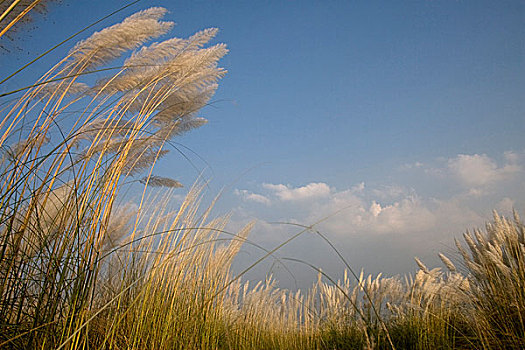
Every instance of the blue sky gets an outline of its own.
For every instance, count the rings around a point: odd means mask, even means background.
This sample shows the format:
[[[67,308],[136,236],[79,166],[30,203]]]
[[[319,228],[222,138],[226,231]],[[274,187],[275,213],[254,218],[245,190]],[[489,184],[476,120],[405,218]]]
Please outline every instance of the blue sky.
[[[310,224],[342,208],[347,208],[318,227],[332,239],[357,270],[364,266],[366,272],[405,273],[415,270],[414,254],[433,265],[438,251],[452,252],[453,237],[490,219],[492,208],[508,215],[513,205],[522,214],[525,204],[525,7],[524,1],[256,1],[142,1],[95,27],[99,30],[134,12],[152,6],[163,6],[171,11],[166,18],[177,23],[169,35],[185,37],[210,26],[221,29],[215,41],[226,43],[231,51],[220,63],[228,70],[211,105],[200,112],[210,123],[179,140],[202,158],[187,154],[211,181],[210,192],[214,194],[227,187],[216,212],[232,212],[232,230],[253,218],[259,219],[251,238],[271,248],[297,230],[267,223],[273,221],[289,221]],[[0,56],[0,71],[3,76],[53,44],[126,3],[122,1],[66,1],[50,7],[47,15],[35,18],[36,30],[30,30],[11,54]],[[281,255],[304,258],[337,275],[343,268],[318,238],[305,236],[285,249]],[[158,172],[191,184],[200,172],[175,154],[158,164]],[[1,88],[2,92],[32,81],[72,46],[72,42]],[[256,253],[247,249],[240,263],[255,259]],[[313,275],[302,271],[295,276],[306,279]],[[262,264],[258,273],[264,273],[269,267]]]

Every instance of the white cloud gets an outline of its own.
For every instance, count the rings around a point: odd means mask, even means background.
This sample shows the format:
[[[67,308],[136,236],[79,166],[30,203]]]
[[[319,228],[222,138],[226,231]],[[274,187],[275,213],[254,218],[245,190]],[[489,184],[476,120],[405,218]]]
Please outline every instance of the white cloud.
[[[286,185],[280,184],[270,184],[266,183],[262,185],[264,188],[273,192],[273,194],[283,201],[296,201],[308,199],[312,199],[326,197],[330,195],[331,191],[329,186],[325,183],[311,183],[306,185],[302,187],[294,188]]]
[[[325,218],[322,225],[336,236],[399,234],[405,235],[435,232],[438,237],[445,232],[455,231],[459,235],[463,229],[483,223],[483,217],[490,219],[490,212],[494,208],[507,213],[516,204],[515,200],[520,199],[518,205],[522,204],[523,184],[523,168],[525,153],[505,152],[501,157],[500,163],[484,154],[460,154],[451,158],[443,158],[400,169],[404,175],[411,179],[409,184],[388,183],[370,187],[361,182],[339,191],[323,182],[310,183],[303,186],[293,187],[289,185],[265,183],[259,187],[260,195],[243,189],[237,193],[246,201],[267,204],[266,215],[273,216],[268,221],[281,221],[296,222],[309,225]]]
[[[323,224],[336,234],[341,236],[359,234],[405,234],[435,231],[439,227],[443,228],[455,225],[462,230],[470,225],[484,222],[480,219],[494,208],[508,212],[513,205],[516,196],[520,197],[523,175],[524,153],[505,152],[498,161],[484,154],[460,154],[451,158],[441,158],[434,161],[419,162],[410,167],[405,166],[401,171],[415,182],[408,187],[397,183],[388,183],[369,188],[362,182],[339,191],[323,182],[310,183],[303,186],[293,187],[288,185],[266,183],[262,185],[261,194],[244,193],[245,200],[269,204],[270,214],[274,209],[279,218],[306,224],[311,224],[325,217],[332,216]]]
[[[362,192],[365,188],[365,183],[363,182],[360,183],[352,187],[351,190],[353,192],[357,192],[355,193]]]
[[[459,155],[448,158],[434,159],[408,166],[400,167],[386,175],[383,182],[375,177],[372,182],[359,182],[361,178],[340,190],[323,182],[311,183],[296,187],[282,184],[264,184],[256,186],[258,194],[243,190],[238,193],[246,201],[234,211],[234,220],[240,223],[256,218],[261,219],[250,237],[257,242],[262,241],[270,247],[282,242],[296,232],[297,228],[287,225],[269,224],[273,222],[292,222],[309,225],[319,222],[315,227],[333,242],[336,247],[358,267],[378,266],[379,271],[389,270],[395,273],[405,273],[413,264],[413,256],[423,257],[426,263],[432,264],[432,257],[436,257],[433,264],[440,264],[436,256],[438,251],[454,251],[454,237],[461,240],[461,236],[467,229],[480,228],[492,218],[492,208],[507,216],[512,215],[512,208],[516,208],[522,214],[525,209],[525,152],[506,152],[493,159],[485,154]],[[339,271],[340,265],[334,262],[333,254],[318,253],[324,244],[316,245],[316,236],[305,234],[284,249],[282,254],[296,256],[304,254],[305,259],[319,258],[318,265]],[[267,203],[264,208],[253,203]]]
[[[435,224],[436,218],[426,204],[416,197],[410,196],[392,203],[382,205],[375,200],[370,203],[362,198],[354,197],[347,197],[346,209],[327,221],[325,225],[331,232],[340,236],[346,236],[366,234],[387,234],[391,233],[400,234],[407,234],[429,229]],[[330,202],[312,212],[312,216],[321,214],[328,215],[344,207],[341,199],[333,198]]]
[[[480,187],[503,180],[520,171],[521,167],[517,164],[518,158],[517,154],[510,152],[505,153],[506,164],[500,167],[496,163],[493,159],[484,154],[480,155],[478,154],[470,155],[460,154],[454,158],[448,160],[448,168],[457,179],[465,185],[469,187]]]
[[[389,186],[382,190],[372,189],[366,190],[363,182],[342,191],[337,191],[325,183],[309,183],[311,184],[295,188],[280,184],[262,184],[263,189],[269,192],[259,196],[267,201],[269,196],[275,196],[280,201],[272,201],[270,208],[275,210],[275,215],[282,221],[296,222],[309,225],[320,220],[324,222],[323,227],[327,228],[330,232],[341,237],[351,235],[366,234],[410,233],[420,230],[425,230],[435,223],[436,219],[431,212],[421,200],[411,192],[403,190],[396,186]],[[247,201],[252,194],[247,191],[240,192]],[[295,201],[297,205],[288,205],[290,201]],[[392,196],[397,197],[394,201]]]
[[[380,213],[382,210],[381,205],[373,201],[373,202],[369,210],[375,218],[376,217],[380,214]]]
[[[370,220],[370,224],[372,232],[381,233],[387,233],[391,232],[400,233],[413,233],[427,230],[433,226],[435,222],[435,215],[427,207],[424,203],[416,197],[407,197],[395,203],[381,207],[379,213],[375,216],[376,220]]]
[[[253,193],[247,190],[241,190],[237,189],[233,192],[237,195],[240,196],[243,200],[248,201],[259,203],[267,205],[270,205],[271,203],[270,199],[264,196],[264,195]]]

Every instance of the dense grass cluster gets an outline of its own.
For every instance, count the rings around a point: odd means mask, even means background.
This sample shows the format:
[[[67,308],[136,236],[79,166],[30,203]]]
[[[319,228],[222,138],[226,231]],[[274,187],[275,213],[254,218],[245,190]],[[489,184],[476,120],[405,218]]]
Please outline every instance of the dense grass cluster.
[[[486,229],[464,234],[465,247],[457,242],[459,260],[456,264],[440,254],[447,271],[427,268],[419,259],[420,272],[407,278],[356,275],[349,266],[342,281],[335,281],[321,272],[310,290],[294,292],[277,288],[273,280],[248,283],[230,273],[231,264],[243,244],[254,244],[247,240],[251,224],[234,235],[223,230],[229,218],[210,219],[210,209],[199,209],[203,185],[191,188],[185,200],[173,210],[170,200],[173,189],[181,186],[176,180],[153,175],[155,161],[166,154],[173,138],[206,122],[195,113],[208,102],[216,88],[216,82],[225,73],[216,63],[227,51],[223,44],[205,47],[217,30],[204,30],[187,39],[174,38],[144,46],[146,42],[167,32],[173,24],[161,20],[166,10],[151,7],[80,42],[33,86],[2,106],[0,180],[0,348],[19,349],[441,349],[521,349],[525,341],[525,228],[516,213],[513,222],[496,214]],[[125,191],[129,188],[144,191],[138,203],[126,203]],[[147,188],[160,186],[170,190],[149,197]],[[135,50],[121,65],[109,66],[130,50]],[[276,248],[265,255],[271,257]]]

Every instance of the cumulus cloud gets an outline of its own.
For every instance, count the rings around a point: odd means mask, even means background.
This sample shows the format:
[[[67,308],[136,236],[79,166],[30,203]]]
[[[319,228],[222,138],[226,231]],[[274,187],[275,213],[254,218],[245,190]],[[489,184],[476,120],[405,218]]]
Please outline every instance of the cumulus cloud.
[[[436,220],[435,216],[427,206],[418,197],[408,197],[390,205],[375,207],[375,213],[374,220],[370,220],[370,225],[373,232],[382,233],[394,232],[397,233],[412,233],[427,230],[433,226]]]
[[[266,204],[270,201],[267,196],[272,195],[279,200],[271,202],[277,216],[282,220],[290,222],[296,222],[309,225],[320,220],[324,221],[323,226],[333,234],[341,236],[368,234],[409,233],[429,229],[437,220],[425,203],[415,195],[407,194],[394,201],[383,201],[379,198],[367,199],[378,190],[364,191],[364,184],[360,183],[347,189],[339,191],[332,189],[326,184],[311,184],[296,188],[291,188],[284,185],[264,185],[263,188],[270,193],[265,196],[237,190],[237,194],[242,196],[245,201],[261,202]],[[303,200],[300,210],[294,211],[287,202]],[[329,218],[327,221],[322,218]]]
[[[250,212],[250,203],[265,204],[264,218],[258,217],[260,207],[253,207],[253,216],[270,221],[281,221],[294,222],[309,225],[322,219],[323,229],[341,238],[363,236],[399,235],[417,237],[426,236],[438,241],[440,237],[460,234],[464,229],[481,225],[491,218],[492,208],[508,215],[514,206],[523,211],[525,204],[525,152],[506,152],[497,158],[492,158],[485,154],[459,154],[453,157],[429,160],[398,168],[398,173],[385,183],[377,182],[373,187],[360,181],[350,185],[346,188],[338,189],[324,182],[314,182],[295,187],[290,185],[266,183],[260,184],[254,192],[246,190],[236,190],[237,195],[243,199],[244,214]]]
[[[297,187],[281,184],[259,184],[252,192],[238,189],[237,193],[245,201],[234,211],[234,220],[240,223],[256,217],[261,220],[253,232],[252,239],[274,246],[294,234],[294,226],[270,224],[277,222],[292,222],[307,225],[318,223],[315,227],[324,234],[357,266],[377,266],[380,271],[389,270],[395,273],[403,273],[413,265],[413,256],[423,256],[425,261],[432,264],[432,257],[436,257],[435,264],[439,264],[438,251],[454,250],[453,238],[459,238],[465,230],[481,227],[492,218],[492,210],[496,209],[501,214],[510,216],[514,207],[522,214],[525,209],[525,152],[507,152],[491,157],[485,154],[461,154],[448,158],[429,159],[410,165],[401,166],[389,173],[382,182],[375,177],[373,182],[362,182],[358,179],[341,189],[324,182],[306,183]],[[340,265],[334,262],[333,254],[311,253],[322,248],[322,242],[317,246],[316,236],[305,234],[286,253],[291,255],[302,254],[309,260],[314,256],[319,257],[319,265],[339,269]],[[265,203],[264,208],[254,203]]]
[[[352,187],[351,186],[351,191],[354,192],[359,193],[357,192],[362,192],[365,188],[365,184],[366,183],[362,182],[358,184]]]
[[[344,191],[339,193],[326,203],[312,211],[309,220],[314,221],[315,216],[323,215],[327,216],[340,210],[340,213],[326,221],[325,225],[329,231],[340,236],[347,236],[365,234],[386,234],[390,233],[403,234],[411,233],[429,229],[436,222],[436,218],[426,204],[421,201],[418,197],[409,196],[388,204],[382,204],[376,200],[368,201],[361,197],[353,195],[348,191]]]
[[[270,190],[277,198],[283,201],[298,201],[307,199],[311,199],[327,197],[331,194],[331,190],[329,186],[325,183],[311,183],[301,187],[293,188],[293,187],[281,184],[272,184],[266,183],[262,185],[264,189]]]
[[[253,193],[247,190],[241,190],[237,189],[233,192],[238,196],[240,196],[243,200],[248,201],[259,203],[266,205],[270,205],[271,202],[270,199],[263,195],[259,194]]]
[[[247,202],[264,203],[267,209],[266,215],[276,214],[269,220],[295,222],[309,225],[329,216],[322,225],[335,235],[341,236],[399,234],[406,235],[423,234],[440,236],[445,232],[458,234],[465,228],[483,224],[484,220],[490,220],[491,209],[496,209],[507,213],[516,205],[522,205],[525,185],[524,176],[525,152],[504,152],[499,159],[492,158],[485,154],[462,154],[449,158],[440,158],[416,163],[412,166],[405,165],[398,170],[408,182],[394,182],[365,186],[365,182],[358,182],[344,189],[337,189],[324,182],[314,182],[295,187],[283,184],[264,183],[258,186],[257,194],[246,190],[238,190],[238,194]]]
[[[380,214],[382,210],[381,205],[373,201],[373,202],[369,210],[374,217],[376,217]]]
[[[502,166],[498,166],[496,162],[485,154],[474,154],[472,155],[460,154],[454,158],[448,160],[448,169],[465,185],[469,187],[480,187],[503,180],[520,171],[521,167],[518,163],[519,155],[512,152],[506,152],[504,156],[506,163]]]

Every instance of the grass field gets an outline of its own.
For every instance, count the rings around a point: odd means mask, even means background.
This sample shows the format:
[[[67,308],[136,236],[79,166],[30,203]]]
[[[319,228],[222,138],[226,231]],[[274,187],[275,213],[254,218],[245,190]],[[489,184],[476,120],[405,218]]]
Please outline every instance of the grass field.
[[[32,86],[19,93],[1,108],[0,249],[0,348],[17,349],[521,349],[525,343],[525,228],[517,214],[510,220],[496,214],[485,229],[465,233],[456,250],[462,258],[454,263],[442,254],[443,269],[428,269],[419,259],[420,272],[407,278],[358,275],[348,264],[344,279],[337,281],[319,271],[319,279],[309,290],[294,292],[277,288],[273,281],[244,282],[230,271],[231,264],[243,244],[253,244],[248,238],[251,225],[236,233],[226,232],[227,217],[211,218],[211,209],[200,206],[205,184],[194,185],[180,206],[169,205],[174,189],[181,186],[176,180],[154,175],[155,160],[167,155],[174,138],[206,122],[195,113],[208,103],[225,71],[217,63],[228,52],[224,44],[207,46],[217,29],[204,30],[187,39],[174,38],[146,46],[147,42],[168,32],[173,23],[161,20],[166,10],[151,7],[76,44],[65,57]],[[142,192],[141,201],[129,203],[125,200],[128,189]],[[123,56],[128,57],[117,67],[108,65]],[[88,78],[96,73],[106,75],[95,81]],[[265,254],[270,259],[277,248]]]

